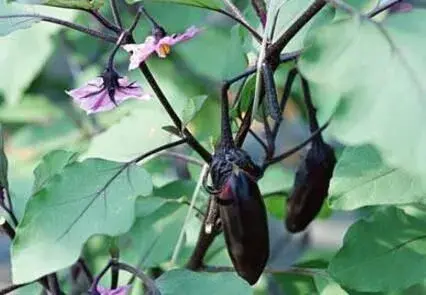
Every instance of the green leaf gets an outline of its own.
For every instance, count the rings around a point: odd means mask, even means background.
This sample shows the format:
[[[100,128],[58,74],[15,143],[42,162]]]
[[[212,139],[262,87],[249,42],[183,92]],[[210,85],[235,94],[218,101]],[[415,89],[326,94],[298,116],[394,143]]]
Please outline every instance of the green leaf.
[[[143,265],[143,267],[151,267],[158,266],[162,263],[169,261],[176,243],[185,218],[188,206],[176,203],[169,202],[162,205],[158,208],[158,204],[151,208],[152,213],[138,218],[128,233],[120,237],[120,241],[121,257],[124,261],[133,265]],[[152,199],[161,200],[160,198],[154,198],[148,197],[138,201],[138,206],[145,204],[152,205]]]
[[[60,150],[55,150],[44,156],[41,163],[38,165],[34,171],[34,176],[35,176],[33,192],[37,192],[45,186],[51,179],[54,175],[61,173],[66,166],[71,163],[75,161],[77,157],[76,153]]]
[[[356,145],[369,143],[375,146],[388,164],[395,167],[399,167],[426,180],[426,166],[421,164],[426,157],[426,135],[424,130],[418,127],[423,125],[426,116],[425,89],[423,78],[426,74],[426,51],[419,49],[424,46],[424,33],[426,29],[426,10],[414,10],[409,13],[392,15],[384,23],[378,24],[356,16],[322,27],[313,36],[299,61],[299,68],[305,77],[340,96],[340,100],[336,100],[338,109],[328,130],[345,144]],[[316,97],[317,101],[327,100],[327,97]]]
[[[53,177],[45,187],[34,195],[28,202],[24,216],[16,231],[16,235],[12,247],[12,274],[14,283],[23,283],[32,281],[42,276],[72,265],[79,257],[82,246],[89,237],[96,234],[104,234],[112,236],[116,236],[127,232],[133,223],[135,213],[134,204],[138,195],[149,195],[152,190],[152,183],[149,175],[144,169],[133,164],[128,166],[119,163],[96,159],[90,159],[80,163],[76,162],[66,166],[61,174]]]
[[[331,260],[328,271],[340,285],[344,286],[357,291],[368,292],[376,292],[380,291],[387,292],[408,287],[424,280],[424,274],[426,270],[426,222],[424,214],[417,216],[410,215],[398,208],[389,207],[383,210],[378,210],[370,217],[360,220],[350,227],[344,238],[344,244],[335,257]]]
[[[285,169],[280,165],[274,165],[270,167],[266,170],[263,176],[258,183],[260,191],[262,192],[262,195],[270,194],[280,192],[287,192],[292,188],[294,180],[294,174],[290,171]]]
[[[8,180],[8,162],[4,149],[4,130],[2,126],[0,124],[0,184],[1,188],[9,189]]]
[[[106,0],[18,0],[15,2],[19,2],[31,4],[44,5],[58,7],[62,8],[81,9],[86,9],[88,10],[93,9],[95,10],[101,8],[105,1]]]
[[[21,29],[25,29],[29,28],[33,24],[41,20],[35,17],[10,18],[5,18],[5,16],[11,15],[15,15],[26,12],[21,9],[19,9],[19,5],[14,5],[9,3],[5,0],[0,0],[0,37],[5,36],[17,30]]]
[[[188,98],[185,106],[182,112],[182,121],[183,125],[182,128],[186,127],[197,114],[200,110],[208,97],[207,95],[202,95],[194,97]]]
[[[109,128],[108,130],[94,137],[89,147],[87,153],[83,156],[86,158],[102,158],[117,161],[129,161],[144,153],[170,141],[170,135],[166,132],[162,130],[162,126],[167,125],[170,121],[166,114],[155,100],[140,102],[144,105],[132,112],[129,116],[125,117],[118,123]]]
[[[12,104],[17,103],[22,97],[22,95],[41,70],[46,63],[54,48],[51,37],[60,29],[60,26],[54,26],[50,24],[42,24],[16,32],[12,35],[1,39],[0,54],[0,63],[3,69],[8,69],[0,72],[0,93],[2,93],[7,103]],[[63,12],[57,9],[46,8],[43,10],[47,15],[55,13],[55,16],[65,20],[71,20],[77,13],[71,10]],[[3,19],[1,19],[0,26],[0,32],[2,27]],[[0,8],[0,15],[3,13],[1,5]],[[30,22],[26,18],[25,23]],[[0,3],[4,3],[3,0]]]
[[[182,197],[190,198],[192,196],[194,189],[195,191],[196,183],[193,181],[189,180],[185,181],[183,180],[179,180],[170,183],[160,188],[155,189],[153,193],[153,196],[161,198],[171,200],[169,199],[174,200],[178,199]]]
[[[329,277],[324,275],[315,275],[314,278],[315,285],[317,289],[319,295],[349,295],[346,291],[341,288],[336,282]]]
[[[243,295],[253,294],[253,292],[249,285],[234,273],[200,273],[182,269],[178,269],[176,270],[168,271],[159,277],[156,281],[158,287],[162,295],[176,295],[180,294],[191,295],[199,295],[201,289],[203,295],[220,295],[224,294]]]
[[[214,10],[221,9],[223,6],[222,1],[218,0],[155,0],[153,1],[160,2],[164,2],[178,4],[191,6],[210,9]],[[141,0],[126,0],[127,3],[131,4],[143,1]]]
[[[22,101],[19,104],[2,106],[0,109],[0,122],[9,123],[47,123],[53,119],[57,119],[64,115],[62,111],[55,106],[44,97],[30,95],[24,97]]]
[[[349,147],[344,150],[335,168],[329,191],[331,196],[329,199],[331,207],[335,209],[347,210],[351,210],[365,206],[378,205],[406,204],[418,202],[425,202],[426,192],[422,186],[422,182],[417,178],[405,172],[401,169],[390,167],[383,163],[379,154],[372,146],[359,146],[357,147]]]

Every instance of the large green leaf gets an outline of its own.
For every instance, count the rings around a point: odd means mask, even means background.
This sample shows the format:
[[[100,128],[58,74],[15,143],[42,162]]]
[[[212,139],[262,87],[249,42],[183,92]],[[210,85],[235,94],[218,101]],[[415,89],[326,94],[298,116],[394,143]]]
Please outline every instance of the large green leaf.
[[[94,157],[117,161],[127,161],[137,157],[139,155],[155,148],[170,141],[170,135],[166,132],[162,130],[162,126],[171,125],[166,113],[162,110],[160,105],[154,100],[147,102],[140,102],[144,106],[135,110],[128,116],[124,118],[118,123],[109,128],[108,130],[94,137],[85,156],[87,158]]]
[[[351,210],[364,206],[377,205],[405,204],[417,202],[425,202],[426,198],[426,192],[423,188],[420,179],[410,175],[401,169],[389,167],[383,163],[377,151],[372,146],[361,146],[357,147],[349,147],[345,149],[340,158],[334,172],[330,187],[330,204],[334,209]]]
[[[80,163],[76,162],[65,167],[60,175],[55,176],[39,191],[29,200],[24,216],[17,229],[15,238],[12,247],[12,273],[14,283],[22,283],[31,281],[49,273],[65,268],[75,262],[79,256],[82,246],[89,237],[96,234],[119,235],[128,231],[133,223],[135,214],[134,204],[137,196],[151,194],[152,184],[149,174],[142,168],[135,165],[129,165],[125,170],[123,164],[97,159],[90,159]]]
[[[371,143],[379,150],[384,160],[392,166],[400,167],[426,180],[426,167],[423,163],[426,157],[426,132],[418,126],[423,126],[426,116],[425,85],[422,81],[426,74],[426,52],[421,49],[426,44],[423,37],[426,31],[426,11],[414,10],[410,13],[392,15],[385,22],[378,24],[364,18],[352,17],[323,27],[313,34],[308,47],[299,60],[299,67],[305,77],[339,96],[337,111],[328,130],[341,141],[350,145]],[[317,102],[327,101],[327,97],[316,97]]]
[[[253,292],[248,284],[237,276],[235,273],[200,273],[192,272],[188,270],[179,269],[177,270],[173,270],[165,273],[156,280],[157,285],[162,295],[177,295],[181,294],[190,295],[198,295],[202,293],[204,295],[220,295],[224,294],[241,295],[248,295],[253,294]]]
[[[33,191],[38,192],[42,188],[57,174],[61,173],[66,166],[71,163],[75,161],[77,154],[72,152],[69,152],[61,150],[55,150],[44,156],[41,163],[38,165],[34,171],[35,180],[34,181],[34,187]]]
[[[4,18],[4,16],[9,15],[13,15],[21,13],[25,13],[20,7],[19,5],[10,4],[5,0],[0,0],[0,37],[7,35],[17,30],[22,29],[30,28],[32,24],[39,21],[39,18],[32,17],[12,18]]]
[[[412,285],[423,281],[426,270],[426,222],[424,214],[417,216],[410,215],[398,208],[391,207],[376,212],[371,216],[361,220],[352,225],[345,236],[343,246],[334,258],[330,261],[329,271],[339,284],[357,291],[370,292],[382,291],[387,292],[408,287]]]
[[[0,92],[5,98],[8,103],[13,104],[18,102],[29,85],[39,73],[54,49],[51,38],[57,31],[61,27],[50,24],[40,24],[25,30],[17,31],[13,34],[5,38],[0,38],[0,64],[2,69],[8,69],[0,72]],[[8,24],[12,22],[14,28],[18,24],[22,24],[19,28],[27,28],[29,24],[34,21],[31,19],[0,19],[0,36],[12,31]],[[69,10],[64,12],[59,9],[47,8],[42,10],[38,9],[32,9],[28,12],[43,12],[49,15],[54,15],[65,20],[71,20],[77,12]],[[3,11],[4,7],[4,0],[0,0],[0,15],[10,14],[9,11]]]
[[[121,259],[126,262],[135,265],[139,264],[144,267],[153,267],[170,260],[173,250],[175,246],[186,215],[187,206],[177,203],[169,202],[164,204],[159,208],[155,210],[150,214],[138,218],[129,232],[120,237],[120,247],[122,255]],[[140,199],[140,205],[144,206],[153,204],[152,199],[161,200],[160,198],[149,198]]]

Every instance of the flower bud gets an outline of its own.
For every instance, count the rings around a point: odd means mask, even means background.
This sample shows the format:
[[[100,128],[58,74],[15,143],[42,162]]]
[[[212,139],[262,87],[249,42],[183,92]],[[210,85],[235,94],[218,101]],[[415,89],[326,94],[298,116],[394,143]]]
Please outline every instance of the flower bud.
[[[336,162],[336,159],[332,147],[322,141],[318,142],[314,142],[303,161],[297,170],[293,190],[287,204],[286,228],[291,232],[299,232],[305,229],[316,216],[319,212],[324,201],[328,194],[328,190],[330,182]]]

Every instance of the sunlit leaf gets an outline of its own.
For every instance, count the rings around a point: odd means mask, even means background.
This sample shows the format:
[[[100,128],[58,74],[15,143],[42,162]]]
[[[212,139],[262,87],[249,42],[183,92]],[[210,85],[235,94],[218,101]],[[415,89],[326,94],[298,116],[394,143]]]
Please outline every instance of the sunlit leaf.
[[[162,295],[174,295],[183,293],[187,295],[199,295],[201,289],[203,295],[220,295],[224,294],[243,295],[248,295],[253,294],[253,292],[249,285],[234,273],[198,273],[187,270],[179,269],[181,270],[174,270],[166,272],[156,280],[157,285]]]
[[[398,168],[392,168],[383,163],[379,154],[373,147],[369,146],[347,147],[340,157],[332,178],[329,192],[331,196],[329,200],[332,207],[336,209],[351,210],[364,206],[379,205],[405,204],[426,201],[426,192],[423,188],[420,179],[417,178]]]
[[[424,98],[426,94],[423,78],[426,74],[426,52],[422,50],[426,25],[426,10],[414,10],[410,13],[396,14],[388,18],[384,23],[378,24],[364,18],[360,19],[355,16],[326,26],[319,30],[309,42],[309,46],[300,59],[299,66],[303,74],[310,80],[340,95],[337,111],[328,130],[341,141],[350,145],[370,143],[378,149],[384,160],[392,166],[400,167],[426,180],[426,166],[422,164],[426,157],[426,133],[421,127],[426,117],[426,104]],[[327,96],[316,100],[327,100]]]
[[[53,177],[44,188],[35,194],[28,202],[24,216],[16,231],[16,235],[12,247],[12,274],[14,283],[22,283],[34,280],[42,276],[69,266],[76,261],[79,256],[82,246],[89,237],[96,234],[104,234],[114,236],[122,234],[129,230],[134,221],[135,210],[134,206],[137,196],[151,194],[152,184],[149,174],[142,168],[135,165],[125,166],[119,163],[96,159],[90,159],[80,163],[76,162],[65,167],[62,173]]]
[[[330,261],[329,271],[339,284],[357,291],[368,292],[376,292],[380,291],[387,292],[408,287],[412,285],[423,281],[426,268],[426,222],[424,214],[419,216],[412,216],[400,209],[390,207],[383,210],[379,210],[369,217],[361,220],[352,225],[345,236],[343,246],[334,258]]]

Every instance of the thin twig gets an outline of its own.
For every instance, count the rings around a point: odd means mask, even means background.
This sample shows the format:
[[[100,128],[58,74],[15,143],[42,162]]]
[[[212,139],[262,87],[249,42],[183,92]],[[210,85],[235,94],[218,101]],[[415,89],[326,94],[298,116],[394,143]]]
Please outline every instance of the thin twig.
[[[157,96],[160,102],[172,120],[178,130],[182,130],[183,135],[187,141],[188,144],[208,163],[210,163],[212,155],[195,139],[195,138],[190,132],[187,128],[182,128],[183,126],[182,122],[167,99],[148,67],[145,63],[141,63],[139,67],[146,79]]]
[[[52,295],[59,295],[64,294],[61,290],[60,288],[58,279],[56,274],[51,274],[47,276],[48,284],[50,288],[50,291]]]
[[[118,7],[116,1],[117,0],[110,0],[110,5],[113,17],[116,25],[121,29],[123,29],[123,28],[119,12]]]
[[[122,30],[118,27],[113,24],[101,14],[96,10],[90,9],[92,10],[83,10],[85,11],[92,15],[96,20],[106,28],[118,34],[120,34]]]
[[[326,128],[328,127],[329,123],[329,121],[326,123],[320,128],[311,134],[306,140],[292,148],[280,155],[270,160],[265,162],[263,170],[267,168],[266,167],[275,163],[279,162],[293,154],[311,142],[313,138],[314,138],[319,134]]]
[[[116,43],[117,38],[109,35],[104,34],[98,31],[70,22],[60,19],[40,14],[37,13],[33,14],[22,14],[0,15],[0,19],[15,18],[36,18],[42,21],[48,22],[60,25],[92,36],[110,43]]]
[[[377,7],[373,10],[368,13],[368,17],[373,17],[386,10],[390,8],[397,3],[403,1],[401,0],[391,0],[386,3],[382,5]]]
[[[77,262],[81,269],[85,275],[90,285],[91,283],[92,285],[94,279],[92,274],[86,263],[83,258],[79,258]]]
[[[132,274],[133,274],[140,279],[141,279],[144,284],[147,288],[147,294],[150,295],[161,295],[161,294],[156,285],[154,280],[152,279],[141,271],[129,265],[124,263],[118,262],[117,264],[119,268],[119,269],[124,270]]]
[[[176,152],[171,151],[167,151],[162,153],[158,156],[174,157],[173,158],[185,161],[188,163],[190,163],[199,166],[203,166],[204,164],[204,162],[199,160],[196,158],[183,154]]]

